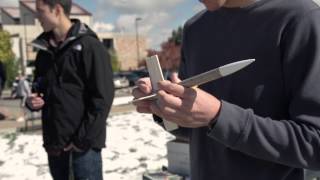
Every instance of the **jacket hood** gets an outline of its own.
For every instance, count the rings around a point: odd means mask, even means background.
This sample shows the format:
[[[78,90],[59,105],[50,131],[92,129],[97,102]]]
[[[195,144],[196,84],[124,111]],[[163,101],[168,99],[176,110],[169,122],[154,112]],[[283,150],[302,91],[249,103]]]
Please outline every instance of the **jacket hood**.
[[[82,23],[77,19],[72,19],[71,21],[73,24],[67,35],[66,40],[61,44],[60,49],[64,47],[70,43],[71,42],[83,36],[91,36],[97,39],[98,39],[98,37],[86,24]],[[51,31],[49,32],[44,32],[38,36],[35,40],[33,40],[31,44],[35,47],[42,50],[48,50],[49,46],[50,46],[49,41],[53,36],[53,32]]]

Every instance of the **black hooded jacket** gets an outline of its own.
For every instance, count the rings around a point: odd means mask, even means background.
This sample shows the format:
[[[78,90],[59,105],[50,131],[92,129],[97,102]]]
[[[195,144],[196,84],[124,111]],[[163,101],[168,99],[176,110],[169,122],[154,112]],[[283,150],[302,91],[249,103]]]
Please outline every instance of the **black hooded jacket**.
[[[43,95],[45,104],[42,110],[42,119],[44,146],[46,150],[60,150],[72,142],[78,147],[84,150],[91,148],[100,148],[105,147],[106,133],[106,119],[110,110],[114,96],[114,90],[112,70],[109,56],[105,48],[94,32],[78,20],[73,20],[73,25],[69,31],[66,40],[57,47],[53,47],[50,42],[53,37],[52,32],[43,33],[37,39],[32,42],[33,46],[40,49],[35,62],[35,78],[33,86],[33,91]]]

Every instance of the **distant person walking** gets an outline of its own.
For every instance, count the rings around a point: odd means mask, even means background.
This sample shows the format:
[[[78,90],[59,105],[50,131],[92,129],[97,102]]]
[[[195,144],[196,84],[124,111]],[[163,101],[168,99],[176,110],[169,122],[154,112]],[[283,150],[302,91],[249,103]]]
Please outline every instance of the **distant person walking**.
[[[28,109],[26,109],[26,101],[29,96],[31,96],[31,89],[29,83],[30,83],[25,76],[20,75],[19,78],[18,83],[16,89],[16,91],[17,97],[21,99],[20,105],[22,112],[22,116],[17,119],[17,121],[25,121],[26,119],[26,115],[28,111]]]
[[[31,94],[31,89],[29,83],[30,83],[25,76],[19,76],[19,80],[17,85],[16,94],[17,92],[17,97],[21,98],[21,104],[20,102],[21,107],[25,107],[27,96],[28,98]]]
[[[17,93],[17,89],[19,81],[19,76],[16,76],[14,81],[13,81],[11,89],[11,93],[10,97],[11,99],[18,98]]]

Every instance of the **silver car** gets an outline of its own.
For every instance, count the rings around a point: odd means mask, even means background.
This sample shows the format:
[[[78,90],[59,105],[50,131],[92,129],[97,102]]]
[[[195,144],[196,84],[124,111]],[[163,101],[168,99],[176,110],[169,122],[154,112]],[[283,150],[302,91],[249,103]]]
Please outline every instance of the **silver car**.
[[[117,89],[122,88],[129,87],[129,80],[125,77],[121,76],[117,74],[114,74],[113,76],[113,80],[115,88]]]

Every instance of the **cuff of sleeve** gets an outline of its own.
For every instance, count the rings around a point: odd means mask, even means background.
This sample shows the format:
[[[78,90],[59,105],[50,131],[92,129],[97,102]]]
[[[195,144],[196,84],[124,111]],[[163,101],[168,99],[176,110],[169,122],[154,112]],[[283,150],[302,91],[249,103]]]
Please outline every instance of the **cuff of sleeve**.
[[[153,115],[154,122],[161,126],[161,127],[165,129],[164,124],[162,118],[154,114]]]
[[[80,149],[84,151],[85,151],[91,148],[91,143],[89,141],[85,140],[81,140],[78,138],[74,138],[73,141],[72,141],[75,146]]]
[[[221,108],[219,113],[216,118],[215,123],[211,130],[209,130],[207,135],[212,138],[225,145],[229,147],[234,147],[244,132],[248,123],[248,113],[245,111],[240,107],[225,101],[221,101]]]

